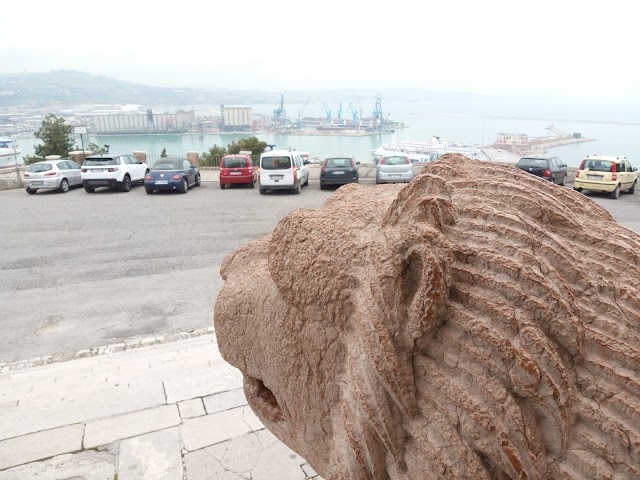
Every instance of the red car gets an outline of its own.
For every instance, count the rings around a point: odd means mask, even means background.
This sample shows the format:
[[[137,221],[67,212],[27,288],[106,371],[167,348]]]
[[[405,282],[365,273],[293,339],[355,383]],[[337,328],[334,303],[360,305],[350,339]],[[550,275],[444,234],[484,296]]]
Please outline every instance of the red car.
[[[232,184],[248,184],[251,188],[255,188],[255,184],[257,180],[256,175],[256,170],[252,165],[251,156],[242,154],[236,154],[234,155],[226,155],[222,158],[220,168],[220,188],[223,189]]]

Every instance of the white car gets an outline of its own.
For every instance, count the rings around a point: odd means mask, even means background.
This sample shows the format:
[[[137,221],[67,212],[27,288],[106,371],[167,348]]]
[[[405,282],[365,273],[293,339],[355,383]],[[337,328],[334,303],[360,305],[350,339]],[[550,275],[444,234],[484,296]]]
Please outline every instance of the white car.
[[[272,150],[261,154],[259,168],[259,190],[262,195],[268,190],[285,189],[292,190],[299,195],[302,186],[308,186],[309,175],[308,160],[304,160],[300,152],[293,150]]]
[[[76,186],[82,184],[80,165],[73,161],[66,159],[60,159],[58,160],[50,160],[34,163],[28,166],[23,178],[23,182],[27,193],[31,194],[35,194],[37,190],[44,189],[57,189],[65,194],[71,186]]]
[[[140,162],[130,155],[119,155],[103,154],[89,157],[85,159],[81,171],[82,183],[86,192],[93,193],[97,187],[104,187],[117,188],[124,192],[128,192],[131,188],[132,183],[136,183],[143,184],[145,176],[149,171],[147,164]]]

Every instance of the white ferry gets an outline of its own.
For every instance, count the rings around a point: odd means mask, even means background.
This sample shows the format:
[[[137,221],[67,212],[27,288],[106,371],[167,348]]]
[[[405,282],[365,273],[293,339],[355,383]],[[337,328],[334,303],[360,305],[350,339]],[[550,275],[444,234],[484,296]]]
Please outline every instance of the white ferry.
[[[433,136],[430,142],[418,142],[408,140],[392,144],[384,144],[372,152],[373,157],[376,162],[384,155],[396,154],[400,153],[409,156],[412,162],[430,162],[447,153],[460,153],[471,159],[483,160],[484,157],[479,147],[474,145],[459,144],[448,142],[442,143],[439,137]]]

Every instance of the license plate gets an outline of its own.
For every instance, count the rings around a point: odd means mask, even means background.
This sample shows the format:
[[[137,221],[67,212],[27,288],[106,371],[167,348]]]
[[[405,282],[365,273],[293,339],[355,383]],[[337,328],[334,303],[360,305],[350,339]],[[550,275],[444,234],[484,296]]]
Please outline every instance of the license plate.
[[[35,181],[31,182],[31,185],[43,185],[44,182],[42,181]]]
[[[230,172],[230,175],[240,175],[243,173],[241,172]]]
[[[400,177],[403,175],[401,174],[389,174],[389,177]]]
[[[587,179],[596,180],[602,180],[603,177],[599,175],[587,175]]]
[[[104,171],[104,169],[93,169],[89,171],[92,173],[103,173]]]
[[[168,184],[168,180],[157,180],[156,179],[155,184]]]
[[[342,171],[334,171],[334,173],[333,171],[334,175],[342,175],[346,172]]]
[[[272,175],[269,177],[273,180],[277,180],[275,181],[281,180],[283,179],[283,175]]]

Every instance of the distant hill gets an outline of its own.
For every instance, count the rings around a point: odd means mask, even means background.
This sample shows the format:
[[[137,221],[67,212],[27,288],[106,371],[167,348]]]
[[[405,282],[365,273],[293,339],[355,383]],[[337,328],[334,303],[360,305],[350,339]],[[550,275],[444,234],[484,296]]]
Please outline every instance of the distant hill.
[[[58,106],[67,106],[85,103],[98,104],[133,104],[156,105],[161,103],[167,105],[238,104],[275,103],[278,99],[277,94],[262,92],[234,92],[227,90],[211,91],[186,88],[176,88],[154,87],[71,70],[60,70],[51,72],[14,74],[0,74],[0,107],[18,106],[33,107]]]

